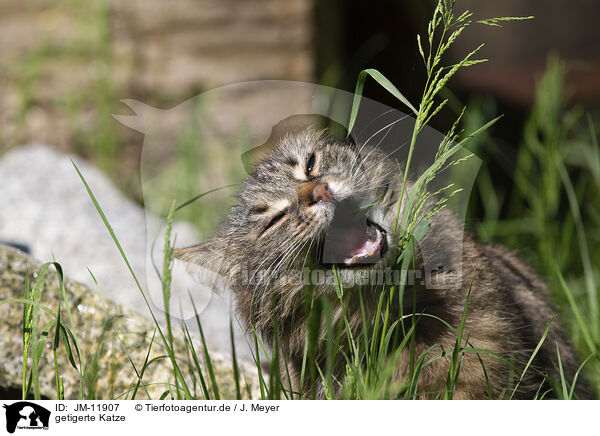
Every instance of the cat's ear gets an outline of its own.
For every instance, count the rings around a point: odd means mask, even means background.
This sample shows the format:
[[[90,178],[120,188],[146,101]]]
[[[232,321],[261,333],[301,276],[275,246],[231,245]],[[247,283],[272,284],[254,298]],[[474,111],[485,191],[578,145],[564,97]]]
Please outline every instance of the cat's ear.
[[[219,270],[224,257],[222,250],[221,244],[218,244],[214,239],[210,239],[194,246],[174,250],[173,254],[175,258],[187,263],[191,266],[193,265],[202,267],[215,272]]]
[[[174,250],[174,257],[179,260],[185,263],[185,270],[190,277],[196,282],[208,287],[217,292],[222,291],[230,279],[231,269],[224,263],[225,259],[223,245],[214,239],[210,239],[197,245],[185,248]],[[180,267],[176,262],[172,271],[178,271]]]

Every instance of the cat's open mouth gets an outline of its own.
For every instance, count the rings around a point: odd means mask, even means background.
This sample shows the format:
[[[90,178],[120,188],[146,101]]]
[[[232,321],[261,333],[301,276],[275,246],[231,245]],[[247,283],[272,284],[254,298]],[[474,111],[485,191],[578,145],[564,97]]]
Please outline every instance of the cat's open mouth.
[[[355,248],[349,250],[348,256],[343,259],[343,263],[349,266],[361,263],[374,263],[380,259],[387,249],[386,232],[379,226],[368,219],[362,235],[360,229],[357,237],[353,235],[351,242],[355,243]]]
[[[334,264],[346,266],[351,266],[361,264],[373,264],[380,260],[387,250],[387,235],[385,230],[378,224],[370,220],[360,208],[353,202],[342,202],[336,209],[333,219],[326,232],[322,250],[319,256],[323,264]]]

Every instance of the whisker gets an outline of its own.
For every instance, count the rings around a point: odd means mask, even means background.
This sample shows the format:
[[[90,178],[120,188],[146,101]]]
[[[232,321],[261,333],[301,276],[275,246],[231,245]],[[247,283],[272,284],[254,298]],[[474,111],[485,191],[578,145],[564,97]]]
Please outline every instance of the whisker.
[[[273,266],[273,265],[280,257],[285,255],[285,253],[292,249],[295,244],[300,243],[296,238],[306,225],[298,228],[294,234],[290,237],[288,245],[284,248],[283,253],[276,256],[271,264],[268,269]],[[267,257],[259,264],[252,277],[252,280],[259,271],[261,266],[271,259],[270,257]]]
[[[290,267],[294,262],[295,260],[301,252],[308,242],[310,242],[310,239],[308,239],[296,250],[295,248],[296,255],[289,263]],[[284,265],[283,259],[274,270],[270,276],[269,279],[271,279]]]
[[[266,257],[257,267],[252,276],[251,278],[250,276],[250,282],[254,279],[256,275],[259,271],[261,266],[271,259],[270,257]],[[290,238],[289,243],[284,250],[284,251],[288,251],[286,250],[292,245],[296,242],[292,239],[291,240]],[[279,256],[279,255],[274,259],[276,260]]]
[[[267,294],[266,290],[269,286],[271,284],[272,280],[281,269],[287,263],[287,259],[295,252],[297,252],[295,257],[289,262],[289,265],[293,264],[294,261],[298,256],[304,247],[311,240],[309,238],[300,245],[298,249],[298,243],[295,248],[289,252],[286,258],[282,258],[277,265],[271,272],[267,278],[266,276],[266,282],[261,297],[263,301]],[[302,240],[298,241],[302,243]]]
[[[373,186],[365,186],[359,189],[354,191],[354,193],[359,193],[385,187],[390,185],[386,183],[386,184],[377,185]]]
[[[250,278],[249,277],[248,283],[246,288],[246,292],[247,292],[256,276],[261,270],[261,266],[266,262],[272,259],[272,257],[266,257],[257,267]],[[297,242],[293,239],[290,239],[288,244],[284,249],[284,253],[291,249]],[[255,291],[252,293],[251,306],[254,306],[256,292]],[[273,260],[270,267],[278,260],[281,255],[277,255]],[[262,279],[260,282],[255,285],[255,290],[262,283]]]
[[[288,247],[282,255],[277,257],[274,262],[272,262],[266,270],[266,271],[270,272],[268,276],[265,276],[265,280],[271,280],[273,271],[277,269],[283,262],[287,260],[287,258],[293,254],[296,249],[304,241],[300,240],[296,240],[290,247]]]
[[[370,120],[367,124],[356,136],[357,140],[359,140],[360,135],[370,126],[376,121],[391,112],[396,111],[396,109],[393,109],[393,108],[386,111],[374,118]]]
[[[393,154],[401,149],[408,144],[408,140],[404,142],[399,146],[385,156],[377,162],[370,166],[366,168],[365,169],[364,171],[366,172],[372,168],[378,165]]]
[[[351,165],[351,172],[352,170],[353,172],[356,161],[360,155],[360,153],[364,148],[373,138],[374,137],[381,132],[386,129],[389,129],[399,122],[403,120],[409,116],[407,115],[406,115],[388,124],[377,131],[367,139],[367,140],[361,147],[358,151],[356,156],[352,164]],[[387,132],[386,135],[387,137]]]
[[[306,264],[307,259],[313,244],[317,238],[318,237],[313,237],[311,240],[310,246],[308,248],[303,262],[302,267],[300,271],[303,271]]]
[[[390,125],[387,131],[383,137],[380,140],[376,146],[372,148],[372,149],[365,157],[360,163],[357,167],[356,171],[352,174],[351,179],[354,179],[358,173],[358,172],[361,168],[362,165],[367,159],[379,146],[392,130],[392,127],[398,122],[402,120],[400,119]],[[400,146],[404,146],[404,144]]]
[[[302,232],[309,225],[311,221],[306,221],[303,226],[299,227],[291,238],[293,242],[286,247],[281,255],[277,256],[273,262],[269,266],[266,270],[270,272],[275,265],[276,270],[296,249],[303,242],[302,238],[296,239],[301,231]],[[273,274],[268,274],[270,275],[264,278],[269,281]],[[257,285],[258,286],[262,283],[262,279]],[[255,272],[258,273],[258,270]]]

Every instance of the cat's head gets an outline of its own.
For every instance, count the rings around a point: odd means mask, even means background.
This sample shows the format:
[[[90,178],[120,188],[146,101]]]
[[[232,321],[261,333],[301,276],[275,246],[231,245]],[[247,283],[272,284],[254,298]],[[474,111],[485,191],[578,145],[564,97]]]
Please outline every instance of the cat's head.
[[[196,246],[176,251],[176,257],[218,272],[226,278],[237,272],[249,282],[245,289],[273,286],[279,280],[298,281],[300,272],[307,267],[330,270],[335,264],[347,280],[360,269],[380,267],[393,261],[396,242],[393,237],[395,220],[397,215],[400,180],[398,166],[375,147],[357,145],[351,140],[337,139],[329,135],[327,130],[311,127],[283,133],[277,137],[267,155],[254,165],[251,175],[245,180],[237,197],[238,201],[218,230],[208,241]],[[236,291],[244,288],[244,283],[238,284]]]

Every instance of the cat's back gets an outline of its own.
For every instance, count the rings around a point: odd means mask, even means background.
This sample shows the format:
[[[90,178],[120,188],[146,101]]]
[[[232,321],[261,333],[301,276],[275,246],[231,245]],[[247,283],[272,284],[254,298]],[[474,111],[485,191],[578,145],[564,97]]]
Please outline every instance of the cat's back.
[[[486,271],[486,282],[483,286],[489,286],[492,291],[473,295],[476,302],[480,298],[479,303],[491,308],[500,306],[504,309],[497,313],[510,318],[510,332],[502,332],[513,349],[529,358],[545,335],[547,328],[548,332],[522,384],[521,392],[528,398],[532,397],[542,380],[537,371],[546,372],[560,384],[560,377],[558,369],[559,361],[557,346],[560,351],[560,359],[566,380],[571,383],[578,369],[578,361],[575,352],[558,319],[558,313],[552,302],[548,288],[542,279],[524,262],[513,252],[501,246],[477,242],[473,244],[479,255],[478,263],[480,268]],[[575,391],[580,399],[594,398],[592,392],[583,377],[579,376]],[[540,393],[550,388],[548,384]],[[525,362],[521,362],[520,372]]]

